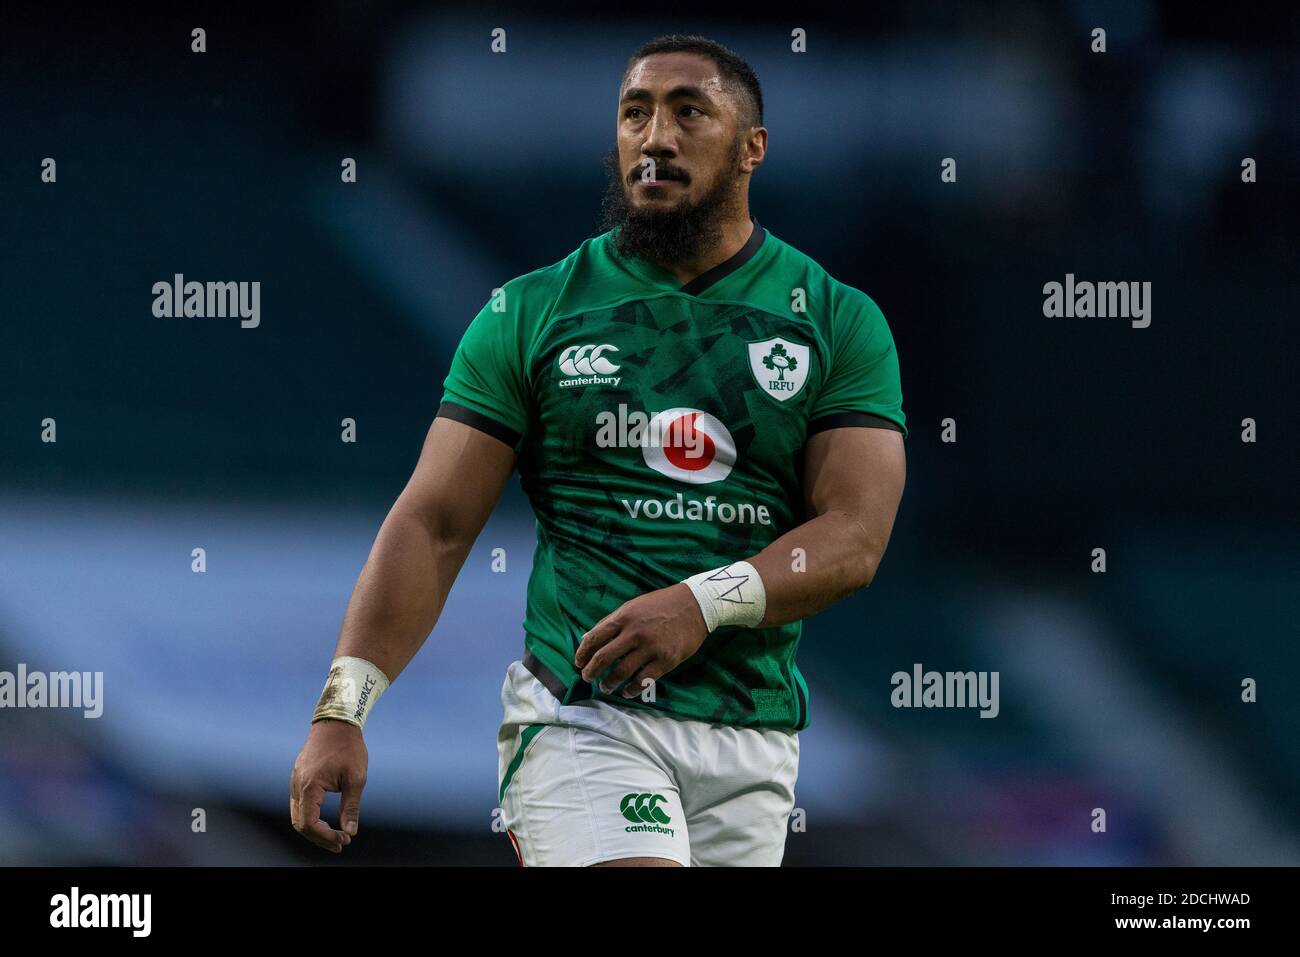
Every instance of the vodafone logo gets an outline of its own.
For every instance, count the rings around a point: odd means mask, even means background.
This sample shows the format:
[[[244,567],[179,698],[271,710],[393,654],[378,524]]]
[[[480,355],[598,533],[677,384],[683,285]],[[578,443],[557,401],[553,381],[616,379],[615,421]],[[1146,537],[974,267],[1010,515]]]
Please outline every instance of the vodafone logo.
[[[729,475],[736,462],[737,454],[733,436],[722,422],[711,414],[692,408],[675,408],[660,412],[651,417],[646,412],[629,410],[627,404],[619,404],[617,411],[601,411],[596,417],[596,444],[602,448],[640,448],[645,462],[651,468],[676,480],[691,484],[706,484],[721,481]]]
[[[710,414],[690,408],[674,408],[659,413],[650,420],[642,450],[646,464],[660,473],[689,484],[706,484],[723,480],[729,475],[736,461],[736,449],[732,435],[722,422]]]
[[[638,448],[650,468],[679,482],[696,485],[718,482],[728,477],[737,461],[736,442],[726,426],[714,416],[694,408],[673,408],[651,416],[641,411],[631,411],[626,404],[620,404],[616,411],[602,411],[596,415],[596,445],[601,448]],[[619,498],[629,518],[639,520],[773,525],[773,518],[767,505],[751,501],[729,502],[708,494],[701,501],[678,492],[670,498]]]

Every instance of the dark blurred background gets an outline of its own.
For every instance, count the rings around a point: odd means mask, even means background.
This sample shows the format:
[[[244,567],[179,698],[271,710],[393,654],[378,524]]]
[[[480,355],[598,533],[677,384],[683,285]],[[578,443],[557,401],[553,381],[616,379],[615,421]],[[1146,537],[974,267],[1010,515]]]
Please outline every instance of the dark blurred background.
[[[787,864],[1300,864],[1300,702],[1297,471],[1297,223],[1300,219],[1300,16],[1295,7],[1125,2],[889,3],[761,10],[583,4],[536,13],[522,3],[443,9],[415,3],[6,9],[0,54],[0,670],[103,671],[104,716],[89,720],[74,710],[0,710],[0,864],[514,863],[508,839],[493,830],[499,689],[506,664],[517,656],[534,526],[515,482],[482,535],[429,642],[367,724],[370,770],[359,841],[337,860],[307,845],[288,827],[287,786],[357,573],[383,517],[413,468],[457,340],[495,285],[561,258],[598,229],[604,152],[612,145],[617,84],[628,53],[653,35],[701,32],[746,56],[764,84],[771,149],[750,196],[758,220],[882,306],[898,345],[909,426],[909,482],[889,552],[873,587],[807,622],[800,659],[813,695],[797,797],[807,828],[788,839]],[[892,673],[924,668],[1000,672],[1000,714],[891,708]],[[1043,317],[1043,284],[1077,279],[1151,282],[1152,323]],[[261,320],[155,318],[152,285],[178,274],[200,281],[260,281]],[[357,160],[357,183],[340,181],[343,158]],[[940,181],[943,158],[957,160],[957,183]],[[43,158],[57,160],[57,183],[41,182]],[[206,29],[206,53],[190,52],[193,28]],[[807,53],[790,51],[794,28],[807,30]],[[357,442],[340,441],[342,419],[356,419]],[[506,574],[489,570],[496,547],[507,549]],[[192,549],[206,549],[207,572],[191,572]],[[1243,158],[1257,161],[1258,182],[1242,182]],[[1093,548],[1106,549],[1106,573],[1091,572]],[[1258,702],[1241,701],[1245,678],[1258,681]],[[1258,441],[1242,442],[1242,419],[1257,421]],[[956,420],[957,442],[940,441],[943,419]],[[1106,833],[1091,830],[1093,808],[1107,810]],[[1090,51],[1096,27],[1106,29],[1106,53]],[[56,420],[57,443],[41,441],[44,419]]]

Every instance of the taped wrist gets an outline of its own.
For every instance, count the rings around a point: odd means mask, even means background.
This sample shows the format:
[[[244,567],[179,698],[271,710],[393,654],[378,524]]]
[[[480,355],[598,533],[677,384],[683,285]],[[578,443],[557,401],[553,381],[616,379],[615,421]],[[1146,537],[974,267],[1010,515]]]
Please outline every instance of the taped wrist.
[[[738,561],[689,577],[683,581],[692,591],[700,607],[708,632],[712,632],[720,627],[730,625],[755,628],[764,616],[766,604],[765,588],[757,571],[748,561]]]
[[[335,659],[331,666],[321,695],[312,718],[312,723],[324,719],[344,720],[363,729],[368,715],[390,683],[384,672],[368,660],[347,656],[342,656]]]

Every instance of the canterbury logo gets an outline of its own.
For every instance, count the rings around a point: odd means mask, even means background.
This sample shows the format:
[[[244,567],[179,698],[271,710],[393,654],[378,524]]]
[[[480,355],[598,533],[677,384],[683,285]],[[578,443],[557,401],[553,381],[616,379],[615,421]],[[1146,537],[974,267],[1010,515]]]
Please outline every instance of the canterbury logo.
[[[563,374],[570,377],[587,376],[608,376],[618,371],[621,367],[604,358],[604,353],[619,351],[615,345],[607,344],[592,344],[566,347],[558,358],[558,366]]]
[[[623,816],[632,823],[666,824],[672,819],[657,805],[666,799],[662,794],[647,793],[629,793],[620,802],[620,810]]]

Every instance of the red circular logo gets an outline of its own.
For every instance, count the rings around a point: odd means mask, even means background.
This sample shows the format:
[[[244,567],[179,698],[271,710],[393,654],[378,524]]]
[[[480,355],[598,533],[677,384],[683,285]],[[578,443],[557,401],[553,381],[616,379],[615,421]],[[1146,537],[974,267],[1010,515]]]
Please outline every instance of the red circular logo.
[[[666,458],[672,465],[684,470],[695,471],[703,469],[713,462],[717,449],[715,442],[704,430],[696,428],[696,420],[701,413],[693,412],[669,422],[664,438],[662,447]]]
[[[715,416],[697,409],[680,407],[656,413],[643,434],[642,450],[646,464],[660,473],[689,484],[707,484],[723,480],[729,475],[736,461],[735,442],[729,430]]]

